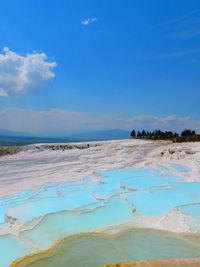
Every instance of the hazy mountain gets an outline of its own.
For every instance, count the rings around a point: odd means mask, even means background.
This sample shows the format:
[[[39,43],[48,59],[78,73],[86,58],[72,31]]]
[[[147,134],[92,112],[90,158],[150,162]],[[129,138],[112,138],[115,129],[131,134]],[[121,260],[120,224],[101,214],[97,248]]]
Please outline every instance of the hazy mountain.
[[[115,129],[111,130],[102,130],[94,131],[82,132],[66,136],[71,140],[78,141],[92,141],[109,140],[124,139],[128,139],[130,136],[130,132],[126,130],[118,129]]]
[[[26,136],[24,137],[34,136],[34,134],[22,132],[20,132],[4,129],[0,129],[0,136],[13,137],[13,136],[15,137],[19,137],[17,136],[22,137]]]
[[[81,132],[77,131],[59,132],[49,133],[38,135],[38,136],[34,134],[21,132],[17,132],[3,129],[0,129],[0,144],[5,145],[29,144],[34,143],[61,142],[65,142],[88,141],[98,141],[109,140],[124,139],[128,139],[130,134],[129,131],[125,130],[118,129],[110,130],[88,131]]]
[[[4,129],[0,129],[0,145],[22,145],[38,143],[42,143],[59,142],[66,142],[68,141],[65,137],[65,139],[60,138],[46,137],[37,136],[33,134],[29,133],[12,131]]]

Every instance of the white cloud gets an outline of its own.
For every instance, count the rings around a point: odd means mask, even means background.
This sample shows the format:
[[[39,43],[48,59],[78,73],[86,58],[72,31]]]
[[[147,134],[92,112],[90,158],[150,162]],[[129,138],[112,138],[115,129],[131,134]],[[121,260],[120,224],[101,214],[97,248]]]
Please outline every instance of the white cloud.
[[[87,18],[81,21],[81,23],[83,26],[87,26],[97,21],[99,19],[96,17],[92,17],[94,18]]]
[[[0,97],[3,96],[8,96],[5,90],[1,88],[0,89]]]
[[[54,78],[55,75],[53,71],[57,64],[54,62],[49,62],[45,53],[37,53],[27,54],[26,56],[22,56],[10,50],[6,47],[4,47],[4,53],[0,54],[0,96],[6,96],[13,95],[17,96],[24,95],[28,94],[39,88],[43,85],[50,80]]]
[[[150,130],[158,129],[165,130],[181,131],[186,128],[191,128],[200,132],[200,119],[195,119],[188,116],[179,116],[173,115],[162,117],[151,115],[141,115],[129,117],[125,117],[117,115],[108,115],[92,116],[85,113],[78,112],[61,109],[36,110],[28,109],[15,109],[9,108],[9,109],[0,109],[0,128],[1,128],[23,132],[29,132],[38,133],[74,130],[91,130],[114,129],[127,129],[129,130],[134,128],[137,130],[145,129]]]
[[[186,128],[193,128],[199,130],[200,130],[200,119],[195,119],[189,116],[183,116],[171,115],[163,117],[156,116],[152,115],[138,115],[140,116],[135,116],[129,119],[128,120],[129,125],[132,126],[131,125],[137,129],[145,129],[152,130],[156,129],[167,130],[177,131],[179,132]]]

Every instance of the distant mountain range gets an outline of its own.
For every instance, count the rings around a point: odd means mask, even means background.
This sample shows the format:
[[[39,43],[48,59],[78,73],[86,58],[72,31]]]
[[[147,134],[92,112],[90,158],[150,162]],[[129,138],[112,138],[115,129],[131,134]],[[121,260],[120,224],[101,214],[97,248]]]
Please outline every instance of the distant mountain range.
[[[68,136],[69,139],[76,141],[89,141],[110,140],[123,139],[127,139],[131,136],[130,135],[129,131],[120,129],[115,129],[111,130],[104,130],[94,131],[82,132],[69,135]]]
[[[24,136],[28,136],[26,137],[30,136],[34,136],[34,134],[22,132],[13,131],[5,129],[0,129],[0,136],[6,136],[10,137],[15,136],[15,137],[22,136],[20,137]]]
[[[36,143],[65,142],[91,141],[100,141],[109,140],[124,139],[128,139],[130,136],[130,132],[126,130],[118,129],[108,130],[82,131],[54,132],[43,134],[38,135],[30,133],[12,131],[4,129],[0,129],[0,145],[20,145]]]

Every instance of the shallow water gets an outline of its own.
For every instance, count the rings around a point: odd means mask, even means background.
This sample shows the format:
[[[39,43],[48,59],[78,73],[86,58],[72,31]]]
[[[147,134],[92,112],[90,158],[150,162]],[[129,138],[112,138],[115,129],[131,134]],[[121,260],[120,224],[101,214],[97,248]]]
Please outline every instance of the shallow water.
[[[31,253],[34,251],[23,242],[23,241],[12,235],[5,235],[0,237],[0,266],[8,266],[11,262],[17,258],[18,258]]]
[[[190,167],[178,164],[171,164],[171,167],[178,171],[184,172],[188,172],[192,170],[191,169]]]
[[[59,246],[44,256],[37,256],[19,265],[22,267],[54,267],[57,265],[60,267],[101,267],[105,264],[111,262],[116,262],[158,258],[187,258],[200,257],[199,238],[192,240],[188,238],[168,233],[150,230],[128,230],[130,231],[122,232],[115,236],[107,236],[91,234],[87,234],[80,236],[76,236],[68,240],[63,241]]]
[[[63,212],[49,215],[44,218],[42,222],[33,229],[32,230],[23,232],[21,235],[23,238],[27,238],[32,240],[38,247],[47,248],[57,240],[66,236],[81,232],[85,232],[92,231],[99,228],[106,227],[121,223],[130,221],[132,219],[133,215],[131,210],[127,204],[119,199],[112,199],[108,204],[102,207],[97,208],[93,211],[80,213],[76,213]]]
[[[136,207],[138,214],[143,215],[163,216],[169,212],[173,209],[181,205],[187,204],[198,203],[200,200],[200,183],[177,183],[168,188],[162,188],[159,190],[155,190],[150,192],[148,191],[137,191],[133,194],[129,194],[127,197],[130,202]],[[195,206],[191,206],[191,210],[195,209],[200,216],[199,211]]]
[[[5,197],[0,199],[0,231],[11,231],[8,229],[16,228],[15,232],[18,236],[8,235],[0,236],[0,244],[8,253],[0,252],[1,263],[0,267],[5,267],[15,259],[40,250],[48,248],[61,238],[79,233],[83,233],[97,231],[101,231],[116,225],[134,223],[139,216],[147,216],[154,217],[158,220],[174,209],[178,209],[186,215],[185,223],[187,223],[191,230],[200,231],[200,183],[184,183],[181,174],[190,171],[187,167],[174,165],[169,165],[164,168],[160,168],[162,171],[145,168],[131,169],[124,169],[108,171],[98,171],[102,178],[99,182],[88,177],[80,183],[55,183],[47,184],[36,190],[29,190]],[[157,257],[150,248],[148,256]],[[146,258],[146,253],[138,247],[143,258]],[[175,168],[179,175],[175,176],[173,171],[169,171]],[[182,249],[180,252],[179,257],[185,256]],[[110,242],[101,238],[101,242]],[[140,244],[138,238],[135,245]],[[159,243],[159,239],[155,239],[156,244]],[[173,252],[170,250],[165,252],[169,254]],[[130,245],[128,239],[126,247]],[[135,225],[136,228],[141,225]],[[112,256],[107,255],[108,258]],[[167,251],[169,246],[166,247]]]

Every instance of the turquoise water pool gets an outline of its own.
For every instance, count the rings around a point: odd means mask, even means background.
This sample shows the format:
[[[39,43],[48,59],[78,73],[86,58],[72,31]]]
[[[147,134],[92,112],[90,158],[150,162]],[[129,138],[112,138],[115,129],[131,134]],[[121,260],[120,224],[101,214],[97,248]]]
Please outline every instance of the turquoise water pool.
[[[97,231],[111,227],[115,225],[128,224],[135,221],[138,216],[149,216],[159,218],[165,215],[174,209],[177,208],[195,221],[194,230],[199,231],[197,220],[200,215],[200,183],[189,183],[183,182],[182,172],[190,172],[190,169],[183,166],[174,165],[173,167],[181,174],[178,177],[169,171],[173,166],[166,167],[167,172],[147,168],[129,169],[122,169],[107,171],[98,171],[102,178],[99,182],[89,177],[84,180],[80,183],[55,183],[47,184],[36,190],[29,190],[5,197],[0,198],[0,231],[9,232],[14,229],[13,234],[5,234],[0,237],[0,244],[8,253],[0,252],[1,266],[5,267],[15,259],[33,252],[48,248],[59,239],[71,235],[82,233]],[[188,220],[191,226],[192,220]]]
[[[80,236],[75,236],[69,240],[64,241],[56,250],[48,253],[43,257],[38,259],[37,256],[33,259],[27,261],[20,265],[20,267],[54,267],[58,265],[60,267],[102,267],[107,263],[113,263],[130,261],[135,260],[173,258],[195,258],[200,257],[199,240],[194,238],[189,238],[163,232],[153,230],[135,229],[131,229],[125,232],[122,232],[116,236],[110,236],[87,234]]]

